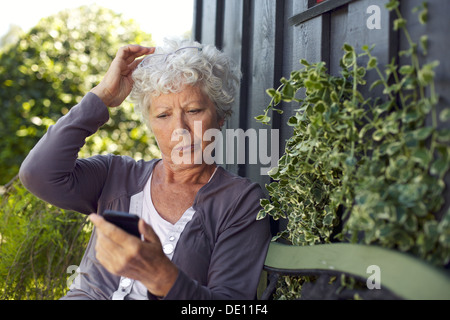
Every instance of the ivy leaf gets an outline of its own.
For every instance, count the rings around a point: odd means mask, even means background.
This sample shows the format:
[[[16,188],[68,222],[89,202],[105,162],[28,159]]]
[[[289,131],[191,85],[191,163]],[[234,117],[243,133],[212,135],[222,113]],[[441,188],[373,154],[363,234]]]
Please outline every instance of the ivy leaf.
[[[265,115],[258,115],[260,116],[256,116],[255,119],[259,122],[264,124],[268,124],[271,120],[271,118],[269,116]]]
[[[380,85],[383,85],[384,84],[383,80],[377,80],[375,81],[374,81],[370,87],[369,91],[370,90],[371,91],[375,88]]]
[[[426,127],[422,128],[412,132],[414,138],[420,141],[426,140],[433,132],[434,130],[434,128],[430,127]]]
[[[414,244],[414,239],[406,232],[402,230],[398,230],[398,231],[396,234],[397,240],[397,244],[399,248],[399,250],[404,251],[408,251]]]
[[[354,51],[353,45],[352,47],[351,45],[347,43],[346,42],[343,46],[344,51],[351,53],[355,52]]]
[[[404,226],[405,226],[407,231],[412,232],[416,232],[418,227],[418,223],[417,218],[415,215],[413,215],[410,214],[406,216],[406,221],[404,222]]]
[[[266,92],[269,96],[273,98],[276,94],[277,91],[275,89],[271,88],[272,89],[267,89]]]
[[[415,121],[419,119],[421,115],[420,114],[417,110],[405,110],[405,112],[402,116],[402,120],[406,123],[410,123]]]
[[[404,145],[400,142],[394,142],[389,144],[386,150],[386,153],[391,156],[398,152],[402,147]]]
[[[406,26],[406,20],[402,18],[399,18],[394,21],[394,30],[397,31],[402,28],[405,28]]]
[[[303,59],[301,59],[300,62],[301,64],[307,67],[310,67],[311,66],[307,60]]]
[[[415,69],[414,68],[413,66],[409,65],[405,65],[403,66],[399,69],[399,73],[403,75],[409,75],[413,74]]]
[[[411,155],[411,159],[416,162],[423,166],[423,167],[427,167],[430,162],[432,158],[432,157],[428,150],[424,148],[418,148],[414,150],[414,151]]]
[[[390,11],[391,11],[399,7],[400,4],[398,0],[390,0],[392,1],[388,1],[390,2],[386,4],[386,8]]]
[[[326,105],[321,101],[322,102],[317,103],[314,108],[314,111],[321,114],[325,112],[326,108]]]
[[[279,104],[280,103],[282,99],[282,95],[279,91],[272,88],[273,89],[270,89],[266,90],[266,93],[273,99],[273,103],[275,106]]]
[[[289,83],[286,83],[282,91],[282,99],[287,102],[289,102],[293,100],[295,94],[295,90],[293,86]]]
[[[428,9],[425,4],[424,7],[424,9],[420,12],[419,17],[419,22],[424,25],[428,22]]]
[[[446,142],[450,142],[450,129],[442,129],[437,131],[437,139],[438,141],[446,143]]]
[[[297,126],[298,122],[298,118],[296,116],[292,116],[294,117],[289,118],[287,125],[288,123],[288,125],[293,127]]]
[[[450,108],[445,108],[447,109],[442,110],[440,114],[440,119],[443,123],[444,122],[450,121]]]
[[[442,158],[440,158],[435,161],[432,164],[430,168],[430,173],[437,176],[442,177],[445,175],[448,170],[450,166],[449,162]]]
[[[332,213],[327,213],[329,214],[326,214],[323,220],[324,225],[327,226],[331,226],[333,223],[335,217],[334,216]]]
[[[434,70],[439,64],[438,60],[433,62],[425,65],[424,65],[421,70],[418,71],[418,79],[421,84],[421,85],[426,86],[432,82],[430,81],[433,81],[435,75]]]
[[[355,64],[355,60],[354,57],[353,52],[347,52],[344,56],[342,60],[343,65],[348,68],[349,68]]]
[[[266,211],[262,210],[261,209],[258,213],[257,218],[256,216],[256,220],[260,220],[264,219],[267,215]]]
[[[345,160],[345,164],[350,167],[354,167],[356,165],[357,161],[355,157],[349,157]]]
[[[385,134],[383,130],[378,130],[374,132],[372,136],[373,140],[377,141],[381,141],[384,136],[384,134]]]
[[[332,91],[330,95],[331,101],[334,103],[339,103],[339,97],[336,91]]]
[[[425,233],[428,237],[436,239],[439,235],[438,229],[438,225],[437,221],[427,221],[424,225],[424,231]]]
[[[378,61],[376,57],[370,57],[370,58],[367,64],[367,70],[370,70],[376,68],[378,64]]]

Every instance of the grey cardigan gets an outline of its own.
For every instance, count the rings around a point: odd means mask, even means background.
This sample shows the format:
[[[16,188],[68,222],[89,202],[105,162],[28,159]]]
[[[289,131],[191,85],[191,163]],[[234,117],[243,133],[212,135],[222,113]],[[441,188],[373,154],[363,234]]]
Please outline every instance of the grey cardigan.
[[[267,219],[257,221],[256,216],[260,208],[260,200],[264,195],[259,185],[229,172],[219,167],[210,182],[201,188],[196,196],[193,207],[196,212],[182,233],[173,256],[172,261],[180,270],[177,280],[165,299],[254,299],[259,279],[270,239],[269,223]],[[95,133],[109,118],[108,109],[96,95],[88,93],[79,104],[75,106],[52,127],[31,151],[21,166],[20,179],[27,189],[42,199],[61,208],[73,210],[86,214],[95,213],[101,214],[104,210],[109,209],[129,212],[131,196],[142,192],[157,160],[146,162],[113,155],[92,157],[87,159],[78,159],[78,152],[84,144],[87,137]],[[77,288],[71,289],[63,299],[110,299],[113,293],[118,289],[120,277],[113,275],[100,265],[95,256],[96,231],[94,230],[80,265],[80,277]]]

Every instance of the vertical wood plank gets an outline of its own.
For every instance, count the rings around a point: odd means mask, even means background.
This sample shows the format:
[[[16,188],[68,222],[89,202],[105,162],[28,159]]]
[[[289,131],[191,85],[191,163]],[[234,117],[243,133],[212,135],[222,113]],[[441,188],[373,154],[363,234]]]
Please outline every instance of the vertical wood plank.
[[[202,11],[201,32],[201,39],[203,44],[207,44],[216,45],[216,28],[219,27],[216,20],[217,14],[217,0],[202,0],[202,6],[201,13]]]
[[[309,9],[309,0],[290,0],[286,2],[285,11],[286,18],[284,27],[285,29],[284,33],[286,37],[284,47],[283,76],[288,78],[291,71],[304,68],[300,63],[301,58],[313,63],[318,62],[323,60],[328,61],[329,57],[329,50],[328,45],[323,46],[322,43],[327,40],[330,35],[329,24],[329,18],[320,16],[297,26],[291,26],[286,19]],[[282,108],[284,112],[280,120],[281,124],[280,135],[282,150],[284,150],[284,144],[292,135],[293,129],[287,125],[289,118],[293,116],[295,107],[292,103],[287,104],[282,104]],[[278,83],[274,84],[277,88],[280,79],[275,79]]]
[[[254,118],[262,113],[265,108],[270,104],[270,97],[266,94],[266,90],[274,85],[275,44],[276,24],[276,2],[271,0],[253,0],[253,10],[252,41],[251,54],[249,58],[249,90],[246,129],[255,129],[253,130],[265,129],[268,134],[270,134],[270,127],[259,124]],[[258,157],[258,163],[250,165],[248,157],[245,165],[247,177],[254,181],[264,185],[269,182],[268,176],[261,176],[261,167],[266,167],[266,165],[262,166],[259,162],[260,157]],[[258,147],[258,156],[266,151]],[[254,145],[250,145],[251,149],[246,149],[252,152],[256,149]]]
[[[367,13],[367,9],[374,3],[370,0],[360,0],[350,3],[348,6],[347,33],[346,42],[355,47],[358,52],[362,52],[361,48],[363,45],[374,46],[372,54],[378,58],[379,65],[383,66],[391,62],[393,52],[397,52],[396,41],[391,41],[392,31],[390,23],[391,14],[385,7],[389,0],[379,0],[376,5],[380,8],[381,29],[369,29],[367,26],[367,20],[371,17],[371,13]],[[361,91],[368,96],[382,96],[382,90],[380,86],[376,91],[369,92],[368,88],[361,88]],[[379,78],[374,69],[366,75],[367,82],[371,83]],[[367,62],[366,58],[359,60],[359,64],[365,66]],[[396,50],[391,50],[393,45]],[[337,60],[333,63],[339,63]],[[343,52],[341,51],[341,57]]]
[[[286,31],[286,26],[285,21],[287,20],[286,13],[286,9],[287,1],[283,0],[278,0],[280,1],[276,1],[276,18],[275,25],[276,23],[275,38],[275,50],[274,73],[274,79],[273,87],[277,86],[280,80],[284,75],[284,71],[283,67],[285,63],[285,48],[288,38]],[[276,129],[280,130],[282,126],[282,120],[281,115],[277,112],[272,112],[272,129]],[[279,150],[280,155],[282,150]]]
[[[202,30],[202,24],[203,14],[202,10],[203,8],[203,0],[195,0],[194,2],[193,19],[192,34],[192,38],[193,40],[201,43],[202,41],[202,34],[201,36]]]
[[[251,20],[249,19],[250,7],[250,0],[226,0],[224,6],[224,21],[223,44],[222,49],[236,64],[238,68],[242,71],[247,69],[248,52],[250,44],[248,40],[249,36],[249,29]],[[233,114],[229,120],[225,124],[224,129],[234,129],[241,128],[242,122],[246,120],[247,91],[247,81],[248,77],[245,71],[241,80],[241,85],[237,93],[235,102],[233,106]],[[235,162],[233,163],[224,163],[223,165],[226,169],[239,175],[245,176],[245,167]],[[224,130],[223,134],[224,138],[224,147],[223,154],[226,155],[226,135]],[[233,154],[237,154],[237,145],[233,150]]]
[[[219,50],[222,49],[223,44],[224,26],[224,12],[225,0],[216,0],[216,17],[215,38],[215,45]]]
[[[340,66],[339,62],[343,54],[342,48],[343,44],[347,42],[347,35],[348,13],[348,6],[344,6],[331,14],[330,28],[332,31],[332,35],[330,38],[330,55],[328,67],[330,74],[335,76],[339,76],[340,72]]]
[[[282,76],[289,78],[291,71],[298,70],[301,66],[299,62],[302,55],[302,43],[298,41],[299,35],[299,28],[291,26],[288,22],[287,19],[300,12],[307,10],[308,6],[308,0],[287,0],[284,9],[285,13],[284,26],[284,48],[283,59]],[[286,140],[293,135],[293,128],[286,125],[289,119],[294,113],[294,109],[291,104],[282,104],[281,107],[284,111],[279,120],[280,124],[280,157],[284,151]],[[280,77],[274,79],[274,88],[278,87],[280,83]]]

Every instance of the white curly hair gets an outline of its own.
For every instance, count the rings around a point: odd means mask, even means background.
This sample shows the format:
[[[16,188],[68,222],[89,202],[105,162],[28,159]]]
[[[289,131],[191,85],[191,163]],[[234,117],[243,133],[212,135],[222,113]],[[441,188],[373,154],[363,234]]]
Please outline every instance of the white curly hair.
[[[135,109],[141,112],[143,118],[149,128],[149,110],[153,99],[163,94],[176,93],[180,92],[185,85],[199,86],[204,92],[215,104],[219,118],[225,120],[232,115],[232,107],[240,81],[241,73],[227,56],[212,45],[202,45],[198,42],[183,40],[165,39],[164,46],[156,48],[154,55],[162,55],[152,58],[152,54],[137,67],[132,76],[134,84],[130,97],[135,105]]]

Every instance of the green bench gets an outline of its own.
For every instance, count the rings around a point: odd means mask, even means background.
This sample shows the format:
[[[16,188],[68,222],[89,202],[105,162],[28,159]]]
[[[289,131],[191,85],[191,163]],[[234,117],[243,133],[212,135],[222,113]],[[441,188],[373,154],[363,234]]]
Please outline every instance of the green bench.
[[[272,242],[267,253],[263,273],[258,291],[258,298],[262,300],[270,300],[275,292],[278,279],[283,275],[318,276],[317,280],[303,285],[301,299],[353,299],[356,293],[360,298],[366,299],[446,300],[450,299],[450,274],[408,254],[375,246],[343,243],[338,243],[309,246],[293,246]],[[342,274],[348,275],[364,284],[365,288],[357,290],[344,290],[338,280]],[[336,276],[337,281],[330,283],[330,276]],[[378,281],[381,288],[373,287]]]

